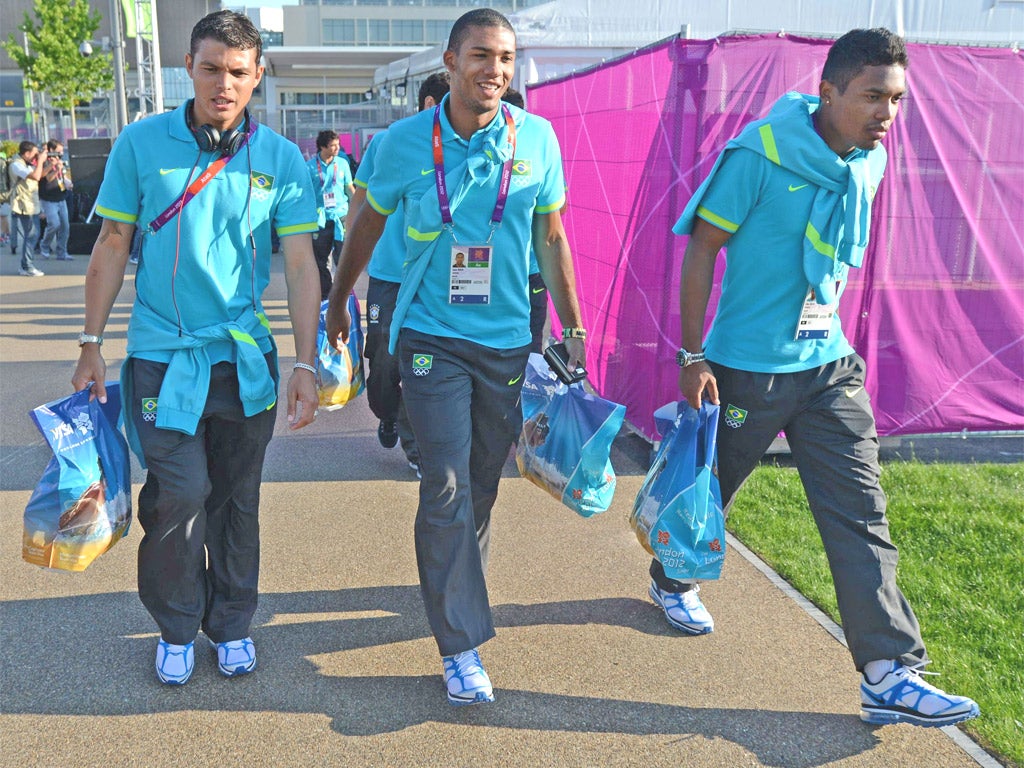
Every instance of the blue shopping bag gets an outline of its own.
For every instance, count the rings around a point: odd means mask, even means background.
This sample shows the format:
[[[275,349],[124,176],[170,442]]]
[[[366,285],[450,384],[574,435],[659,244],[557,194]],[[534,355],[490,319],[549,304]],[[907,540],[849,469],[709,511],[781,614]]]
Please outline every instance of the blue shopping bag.
[[[82,571],[128,532],[131,520],[131,491],[130,462],[127,442],[119,429],[120,409],[120,386],[116,383],[106,383],[107,403],[89,399],[90,390],[86,389],[31,410],[30,416],[54,453],[31,496],[24,513],[22,557],[27,562],[44,567],[70,571]]]
[[[720,488],[716,472],[716,450],[719,407],[704,400],[699,411],[693,409],[685,402],[679,403],[675,420],[668,429],[634,504],[629,520],[642,546],[659,560],[669,578],[680,580],[712,580],[719,579],[725,556],[725,522]]]
[[[541,355],[531,353],[525,375],[522,393],[523,425],[516,451],[516,461],[521,474],[583,517],[589,517],[607,509],[613,498],[616,480],[610,459],[611,446],[623,423],[625,407],[584,391],[582,383],[567,386],[559,381]]]
[[[365,378],[362,360],[364,338],[358,300],[353,292],[348,298],[348,309],[351,320],[348,343],[342,345],[339,352],[328,343],[326,328],[327,300],[322,302],[320,311],[317,340],[317,381],[320,407],[328,411],[338,409],[357,397],[365,388]]]

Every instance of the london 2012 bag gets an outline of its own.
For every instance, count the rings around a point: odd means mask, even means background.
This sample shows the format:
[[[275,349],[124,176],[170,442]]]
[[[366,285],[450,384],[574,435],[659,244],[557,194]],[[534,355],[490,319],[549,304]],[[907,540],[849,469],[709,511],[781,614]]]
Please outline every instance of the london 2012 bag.
[[[330,411],[339,409],[357,397],[365,388],[365,378],[362,360],[364,341],[359,304],[354,292],[348,298],[348,309],[351,320],[348,340],[338,352],[328,342],[326,328],[327,300],[321,303],[317,340],[318,355],[317,364],[317,381],[320,407]]]
[[[725,556],[725,525],[720,488],[716,472],[717,427],[719,407],[705,401],[698,412],[682,401],[678,406],[676,419],[663,440],[635,501],[629,521],[643,547],[659,560],[669,578],[680,580],[712,580],[719,579]]]
[[[610,459],[611,446],[623,422],[625,407],[584,391],[582,383],[567,385],[560,382],[541,355],[530,354],[522,392],[523,425],[516,451],[516,461],[521,474],[583,517],[589,517],[607,509],[614,495],[616,479]]]
[[[29,563],[59,570],[82,571],[127,533],[131,520],[131,491],[130,462],[127,442],[119,430],[120,406],[120,386],[115,383],[107,383],[107,403],[89,399],[90,391],[84,390],[34,409],[29,414],[54,453],[30,498],[24,513],[22,558]]]

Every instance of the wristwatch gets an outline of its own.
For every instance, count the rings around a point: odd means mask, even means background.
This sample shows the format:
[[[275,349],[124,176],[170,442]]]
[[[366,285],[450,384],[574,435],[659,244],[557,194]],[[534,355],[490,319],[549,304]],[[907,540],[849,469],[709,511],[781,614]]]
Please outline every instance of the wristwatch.
[[[693,364],[705,361],[705,355],[702,351],[697,353],[690,352],[683,348],[680,348],[676,355],[676,362],[679,367],[684,368]]]
[[[84,333],[79,333],[78,344],[80,347],[88,343],[95,343],[101,346],[103,342],[102,336],[93,335]]]

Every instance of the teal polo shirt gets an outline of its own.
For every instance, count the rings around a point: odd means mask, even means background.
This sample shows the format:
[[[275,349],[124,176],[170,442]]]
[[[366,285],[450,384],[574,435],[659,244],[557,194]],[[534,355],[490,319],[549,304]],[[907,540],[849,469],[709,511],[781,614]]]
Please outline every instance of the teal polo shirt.
[[[704,346],[707,358],[731,368],[762,373],[785,373],[813,369],[855,352],[843,333],[838,312],[834,315],[828,339],[794,340],[808,285],[803,266],[803,240],[816,189],[804,179],[752,151],[740,148],[727,151],[697,210],[697,216],[732,235],[726,244],[727,256],[721,297]]]
[[[316,198],[298,146],[260,124],[249,142],[183,209],[156,232],[147,232],[150,223],[166,210],[208,166],[219,158],[218,152],[201,152],[185,121],[185,105],[172,112],[156,115],[127,126],[118,137],[109,156],[97,200],[97,213],[105,218],[137,226],[144,231],[141,262],[135,277],[136,307],[141,303],[168,328],[194,331],[234,321],[247,312],[263,313],[261,297],[270,280],[272,226],[280,236],[317,232]],[[128,331],[129,346],[137,356],[162,362],[170,360],[170,353],[145,348],[143,332],[136,327],[134,307]],[[211,362],[234,360],[233,343],[220,341],[209,346]]]
[[[384,281],[400,283],[402,279],[402,273],[405,255],[404,215],[401,201],[399,201],[393,213],[388,216],[383,233],[374,249],[367,271],[370,277]],[[386,131],[375,134],[366,149],[358,167],[354,183],[358,187],[366,190],[374,170],[377,150],[381,145]]]
[[[340,154],[325,164],[316,152],[306,163],[317,201],[318,224],[322,229],[328,220],[335,221],[335,240],[342,240],[344,232],[344,221],[349,209],[348,187],[353,183],[351,169],[348,162]],[[327,209],[324,204],[324,195],[334,193],[335,207]]]
[[[393,124],[382,140],[366,199],[380,214],[391,215],[403,201],[407,260],[429,258],[423,278],[411,299],[402,326],[439,337],[461,338],[493,348],[514,348],[530,344],[528,273],[534,215],[555,212],[563,206],[565,186],[559,146],[551,125],[543,119],[511,106],[517,141],[511,184],[501,226],[492,232],[491,219],[497,199],[503,157],[508,154],[508,127],[500,109],[492,121],[466,140],[455,134],[445,113],[449,96],[442,100],[441,129],[446,181],[453,211],[454,231],[443,229],[436,187],[431,139],[434,110],[427,110]],[[485,304],[449,304],[452,245],[482,245],[489,241],[493,245],[489,302]]]

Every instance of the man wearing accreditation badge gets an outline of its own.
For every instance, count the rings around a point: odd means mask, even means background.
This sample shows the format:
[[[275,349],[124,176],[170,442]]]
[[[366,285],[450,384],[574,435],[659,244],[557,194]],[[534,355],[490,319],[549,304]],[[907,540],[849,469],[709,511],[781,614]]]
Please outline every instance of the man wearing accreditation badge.
[[[404,401],[420,453],[422,478],[414,532],[420,582],[428,619],[439,649],[448,701],[455,706],[494,701],[491,683],[476,648],[495,634],[485,581],[491,515],[503,466],[521,426],[520,393],[530,347],[528,269],[531,238],[557,313],[566,330],[571,365],[585,365],[585,352],[570,252],[560,216],[565,190],[559,146],[549,123],[500,101],[514,74],[516,38],[508,19],[491,9],[478,9],[461,16],[453,25],[443,60],[450,77],[450,91],[439,106],[392,124],[378,152],[366,199],[345,244],[328,311],[328,338],[349,330],[345,299],[368,260],[390,214],[404,204],[406,259],[392,324],[392,343],[397,345]]]
[[[339,158],[340,142],[337,134],[330,130],[322,130],[316,138],[317,151],[307,164],[314,188],[319,198],[317,211],[319,228],[313,242],[314,254],[319,272],[322,300],[327,298],[332,282],[332,275],[328,264],[332,253],[338,258],[344,238],[344,222],[349,210],[349,202],[355,191],[350,167],[347,159]]]
[[[680,389],[691,406],[698,409],[703,396],[721,406],[718,434],[719,479],[725,508],[781,430],[785,432],[829,560],[846,639],[861,680],[861,718],[867,722],[944,726],[978,716],[978,705],[969,698],[948,694],[923,680],[920,669],[929,662],[916,617],[896,582],[898,552],[889,535],[885,495],[879,484],[878,440],[869,397],[864,388],[864,363],[845,338],[836,309],[851,267],[861,266],[869,236],[871,206],[887,162],[881,141],[893,124],[906,89],[907,54],[904,41],[886,29],[858,29],[845,34],[830,48],[817,95],[785,94],[765,118],[753,122],[730,141],[673,230],[689,237],[681,273],[682,348],[678,354]],[[712,632],[713,622],[694,585],[670,580],[656,560],[651,566],[650,594],[673,627],[694,635]],[[704,323],[718,252],[729,250],[722,293],[711,329],[702,344]]]
[[[257,604],[259,560],[258,509],[263,458],[274,428],[279,378],[276,345],[260,299],[270,280],[271,228],[277,228],[284,251],[284,268],[297,362],[287,385],[287,414],[292,430],[311,423],[316,413],[315,346],[319,301],[310,234],[316,230],[314,193],[299,148],[255,121],[246,107],[262,75],[260,34],[245,15],[223,10],[206,16],[194,26],[185,62],[196,96],[176,110],[133,123],[120,134],[110,154],[96,204],[103,225],[92,253],[85,286],[85,323],[73,385],[77,391],[92,385],[94,394],[105,401],[106,364],[101,354],[102,334],[122,284],[136,227],[144,231],[121,379],[122,408],[129,442],[148,473],[138,501],[138,517],[144,531],[138,554],[139,596],[161,631],[156,650],[156,675],[165,684],[184,685],[193,673],[196,636],[201,629],[214,647],[220,673],[228,677],[252,672],[257,662],[249,627]]]

